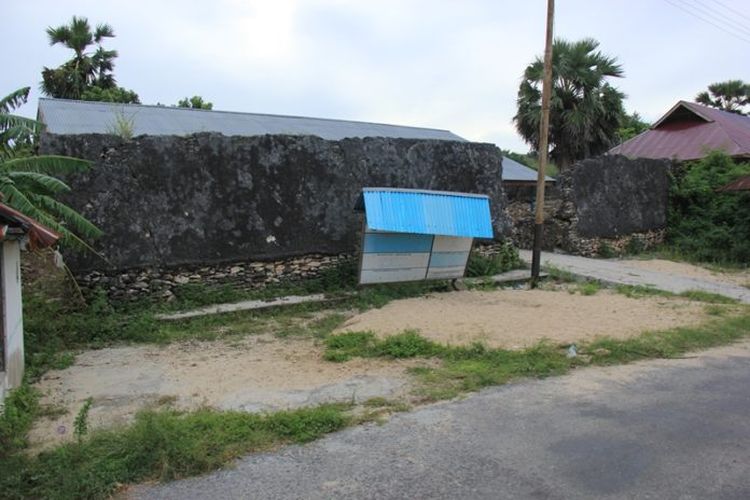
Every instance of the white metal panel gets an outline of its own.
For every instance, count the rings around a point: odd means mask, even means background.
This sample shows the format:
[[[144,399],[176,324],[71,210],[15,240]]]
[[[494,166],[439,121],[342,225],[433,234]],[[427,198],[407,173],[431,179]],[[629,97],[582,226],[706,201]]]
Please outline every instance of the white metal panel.
[[[455,267],[431,267],[428,271],[427,275],[427,279],[447,279],[460,278],[464,276],[465,266],[457,266]]]
[[[20,245],[18,240],[5,240],[2,244],[2,257],[0,283],[2,287],[2,296],[3,317],[2,324],[5,343],[5,358],[4,366],[8,389],[17,387],[22,383],[24,368],[24,353],[21,284],[20,259]]]
[[[470,252],[474,238],[446,236],[435,236],[433,246],[433,252]]]
[[[362,259],[362,270],[393,269],[401,269],[420,268],[424,271],[427,267],[430,257],[430,253],[365,253]]]
[[[360,284],[366,284],[412,281],[424,280],[425,276],[425,269],[414,268],[412,269],[376,270],[362,270],[360,276]]]

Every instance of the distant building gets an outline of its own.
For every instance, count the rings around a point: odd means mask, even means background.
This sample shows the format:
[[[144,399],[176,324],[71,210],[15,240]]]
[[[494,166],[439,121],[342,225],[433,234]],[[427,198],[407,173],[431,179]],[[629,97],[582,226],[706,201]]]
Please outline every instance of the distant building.
[[[706,156],[709,151],[720,150],[737,159],[750,159],[750,117],[733,113],[687,101],[680,101],[661,118],[648,130],[610,150],[608,154],[618,154],[633,158],[672,159],[679,161],[697,160]]]
[[[58,241],[59,235],[19,212],[0,202],[0,295],[1,299],[0,318],[0,403],[4,398],[6,391],[17,387],[22,383],[24,370],[24,348],[22,306],[20,256],[21,250],[27,248],[33,250],[52,246]]]
[[[467,142],[463,138],[446,130],[356,121],[253,113],[207,110],[176,107],[39,98],[38,119],[44,124],[46,133],[60,135],[93,134],[118,134],[118,126],[128,126],[132,135],[169,136],[184,136],[197,133],[211,132],[231,136],[296,135],[309,135],[328,140],[339,140],[350,138],[376,137],[456,141]]]

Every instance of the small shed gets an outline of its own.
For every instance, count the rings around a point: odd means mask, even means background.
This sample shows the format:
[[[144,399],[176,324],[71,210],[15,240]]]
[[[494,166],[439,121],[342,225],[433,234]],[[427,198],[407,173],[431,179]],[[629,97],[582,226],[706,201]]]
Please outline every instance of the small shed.
[[[414,281],[437,279],[451,279],[463,277],[474,238],[492,239],[494,235],[491,220],[489,199],[486,195],[436,191],[388,188],[364,188],[355,206],[356,210],[363,211],[365,215],[360,265],[360,284]]]
[[[10,389],[17,387],[22,383],[24,371],[24,352],[20,253],[22,249],[36,250],[54,245],[61,238],[58,234],[25,215],[0,202],[0,295],[2,299],[0,309],[0,402],[4,399],[5,393]]]

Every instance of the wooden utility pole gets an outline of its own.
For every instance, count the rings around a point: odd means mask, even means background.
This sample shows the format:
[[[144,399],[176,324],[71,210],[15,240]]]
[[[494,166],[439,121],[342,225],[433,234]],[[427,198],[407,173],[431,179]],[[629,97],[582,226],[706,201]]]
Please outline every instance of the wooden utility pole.
[[[552,80],[553,25],[554,17],[554,0],[548,0],[547,7],[546,36],[544,59],[544,70],[542,94],[541,115],[538,150],[539,162],[536,194],[534,240],[532,258],[532,265],[531,286],[535,287],[539,278],[542,242],[543,238],[545,177],[545,173],[548,157],[548,138],[550,103]]]

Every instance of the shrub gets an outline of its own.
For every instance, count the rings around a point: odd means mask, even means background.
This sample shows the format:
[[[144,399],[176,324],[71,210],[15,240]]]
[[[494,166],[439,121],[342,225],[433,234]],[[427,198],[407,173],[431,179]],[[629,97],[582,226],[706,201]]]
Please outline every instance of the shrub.
[[[674,177],[671,189],[668,232],[668,242],[677,251],[699,261],[747,263],[750,259],[750,192],[719,192],[715,190],[740,176],[750,174],[750,163],[736,163],[728,156],[720,152],[713,152],[704,159],[688,164]]]
[[[466,275],[470,277],[492,276],[498,274],[522,267],[522,263],[517,248],[507,241],[499,246],[497,253],[487,256],[474,252],[470,256],[467,266],[467,270]]]

